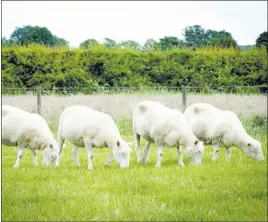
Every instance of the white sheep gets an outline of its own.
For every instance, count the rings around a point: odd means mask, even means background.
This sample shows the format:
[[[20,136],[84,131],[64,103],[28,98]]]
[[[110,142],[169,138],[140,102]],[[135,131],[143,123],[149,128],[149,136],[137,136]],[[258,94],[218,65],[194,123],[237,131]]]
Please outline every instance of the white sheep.
[[[260,142],[248,135],[236,114],[234,112],[222,110],[215,107],[209,104],[203,103],[196,103],[191,105],[184,111],[184,115],[190,126],[195,135],[200,139],[204,140],[208,143],[212,143],[213,147],[212,160],[216,160],[218,151],[220,145],[226,147],[226,158],[228,162],[230,160],[231,152],[231,146],[235,146],[241,148],[244,153],[248,156],[256,159],[262,161],[264,158],[262,151]]]
[[[3,105],[2,108],[2,118],[8,114],[9,114],[13,112],[20,111],[18,112],[22,111],[23,111],[23,110],[17,107],[7,105]]]
[[[62,112],[59,119],[58,136],[59,147],[61,152],[62,148],[65,138],[70,141],[73,145],[73,157],[74,165],[79,166],[78,153],[78,147],[86,147],[87,152],[88,156],[88,169],[93,169],[93,165],[92,161],[93,157],[92,147],[107,147],[111,148],[111,154],[109,155],[105,165],[109,165],[113,158],[118,162],[121,168],[125,168],[129,166],[129,162],[131,149],[128,144],[123,140],[117,127],[113,119],[109,115],[99,111],[97,111],[88,107],[84,106],[77,105],[68,107]]]
[[[32,152],[32,157],[33,165],[37,166],[36,151],[39,150],[43,150],[43,165],[50,165],[51,159],[56,160],[58,153],[58,146],[57,142],[54,138],[49,128],[47,123],[42,116],[22,110],[16,107],[6,105],[2,105],[2,144],[9,146],[17,146],[17,158],[14,167],[19,167],[20,161],[23,155],[23,148],[30,149]]]
[[[169,108],[157,102],[151,101],[143,101],[138,104],[134,110],[132,118],[133,130],[134,138],[136,143],[135,148],[137,156],[137,162],[141,162],[140,145],[140,137],[143,137],[147,142],[144,148],[144,154],[142,162],[147,163],[149,150],[151,143],[155,143],[157,147],[157,162],[155,167],[160,167],[163,153],[163,146],[172,147],[177,146],[178,156],[178,165],[184,166],[182,155],[182,149],[181,145],[185,148],[185,152],[186,156],[190,159],[191,163],[196,164],[200,164],[202,161],[202,157],[204,149],[203,142],[198,140],[191,130],[182,113],[175,109]]]

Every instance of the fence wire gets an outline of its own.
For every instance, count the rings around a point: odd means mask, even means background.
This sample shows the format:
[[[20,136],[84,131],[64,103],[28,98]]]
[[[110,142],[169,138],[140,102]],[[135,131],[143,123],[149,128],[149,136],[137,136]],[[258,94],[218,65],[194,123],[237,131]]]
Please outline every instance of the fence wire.
[[[267,136],[267,93],[260,93],[261,88],[267,91],[267,86],[220,86],[216,89],[212,90],[206,87],[190,86],[185,86],[185,101],[183,101],[182,87],[77,87],[73,88],[57,87],[50,89],[41,88],[41,96],[39,108],[42,115],[53,125],[58,121],[58,118],[63,109],[72,105],[85,105],[110,114],[118,123],[123,119],[131,119],[131,115],[134,107],[139,101],[146,100],[154,100],[176,109],[183,111],[183,102],[186,107],[193,103],[200,102],[208,103],[222,109],[234,111],[242,121],[246,130],[250,132],[253,137],[259,136],[266,140]],[[17,106],[25,110],[32,112],[38,112],[38,100],[37,98],[38,92],[37,88],[10,88],[2,87],[2,104]],[[237,89],[233,93],[229,88]],[[244,90],[239,91],[240,87]]]
[[[148,87],[144,86],[138,87],[129,86],[113,87],[109,86],[83,87],[60,87],[46,88],[42,88],[42,95],[61,95],[92,94],[105,93],[103,94],[124,93],[147,93],[145,92],[152,93],[156,92],[163,93],[167,92],[170,93],[177,93],[181,92],[183,87],[185,87],[187,93],[215,94],[217,93],[234,94],[232,93],[239,94],[268,94],[268,85],[250,86],[244,86],[230,85],[228,86],[220,86],[216,88],[211,88],[208,86],[191,86],[171,87],[172,86],[166,87],[160,86]],[[6,87],[2,87],[2,95],[32,95],[36,94],[37,89],[36,87],[28,88]]]

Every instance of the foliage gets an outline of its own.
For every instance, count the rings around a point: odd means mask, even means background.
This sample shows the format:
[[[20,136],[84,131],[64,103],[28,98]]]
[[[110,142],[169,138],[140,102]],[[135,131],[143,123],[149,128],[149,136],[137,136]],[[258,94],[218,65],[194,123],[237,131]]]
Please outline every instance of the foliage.
[[[173,48],[180,47],[184,46],[184,45],[183,41],[178,39],[177,37],[169,36],[170,37],[166,36],[164,38],[160,38],[159,46],[161,50],[165,50]]]
[[[126,41],[122,41],[120,44],[121,47],[129,49],[137,50],[141,49],[141,45],[137,42],[132,40],[128,40]]]
[[[186,27],[183,31],[183,36],[185,37],[185,41],[187,45],[192,46],[202,46],[207,45],[206,32],[204,28],[203,28],[199,25],[193,25],[195,26],[190,26]]]
[[[159,44],[156,40],[152,39],[147,39],[143,47],[143,50],[156,50],[160,48],[159,45]]]
[[[108,48],[116,47],[117,45],[116,41],[112,39],[108,38],[105,38],[104,41],[104,45]]]
[[[268,49],[268,32],[266,31],[262,33],[261,33],[256,40],[256,46],[258,47],[262,46],[262,45],[266,47],[267,51]]]
[[[75,49],[46,47],[38,45],[28,45],[28,47],[18,46],[7,46],[2,49],[2,87],[33,87],[37,85],[41,85],[45,88],[51,89],[53,86],[60,87],[86,87],[90,86],[103,87],[128,87],[132,86],[143,87],[157,86],[166,87],[197,86],[205,89],[206,92],[217,89],[222,86],[231,86],[224,92],[242,92],[235,86],[253,86],[251,85],[267,86],[267,55],[263,47],[253,49],[245,51],[240,51],[234,48],[225,49],[217,47],[207,47],[194,50],[187,48],[172,48],[165,51],[155,50],[145,50],[123,49],[115,47],[109,48],[99,45],[85,49]]]
[[[206,30],[199,25],[195,25],[193,26],[189,26],[184,29],[183,34],[185,38],[185,41],[188,46],[195,47],[207,46],[208,45],[213,46],[217,46],[225,48],[236,47],[237,47],[237,44],[230,33],[223,30],[221,31],[210,30]]]
[[[26,45],[33,43],[43,44],[49,46],[63,46],[68,44],[68,42],[64,39],[53,35],[46,27],[32,26],[23,26],[22,28],[18,27],[15,30],[11,35],[11,39],[10,40],[19,45]]]
[[[83,49],[87,49],[91,47],[95,47],[99,45],[100,44],[97,40],[93,39],[88,39],[84,41],[78,46]]]
[[[5,38],[7,37],[2,37],[1,39],[1,43],[2,47],[10,46],[15,45],[17,44],[13,41],[15,40],[7,39]]]
[[[207,40],[207,44],[213,46],[220,46],[224,48],[237,47],[237,44],[235,40],[234,40],[229,32],[223,31],[207,30],[206,32]]]

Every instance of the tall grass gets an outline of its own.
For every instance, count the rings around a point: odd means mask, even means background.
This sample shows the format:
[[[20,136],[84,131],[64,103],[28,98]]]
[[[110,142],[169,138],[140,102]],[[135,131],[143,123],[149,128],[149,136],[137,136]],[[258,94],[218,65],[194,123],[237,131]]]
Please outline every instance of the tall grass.
[[[109,95],[105,94],[89,95],[82,95],[60,96],[55,95],[51,96],[41,96],[42,104],[42,113],[50,122],[50,119],[56,120],[64,109],[65,108],[72,105],[85,105],[110,114],[116,121],[122,118],[131,119],[132,111],[139,101],[148,100],[154,100],[162,103],[170,107],[181,110],[182,106],[181,93],[171,93],[163,91],[158,92],[137,94],[139,93],[121,94],[115,94]],[[247,119],[248,117],[257,116],[266,116],[267,112],[267,97],[264,95],[243,95],[221,94],[204,95],[198,94],[187,95],[187,105],[198,102],[203,102],[212,104],[219,108],[233,111],[239,115],[239,117]],[[16,106],[31,112],[35,112],[37,108],[36,96],[28,96],[23,95],[19,96],[2,96],[2,102],[3,104]]]

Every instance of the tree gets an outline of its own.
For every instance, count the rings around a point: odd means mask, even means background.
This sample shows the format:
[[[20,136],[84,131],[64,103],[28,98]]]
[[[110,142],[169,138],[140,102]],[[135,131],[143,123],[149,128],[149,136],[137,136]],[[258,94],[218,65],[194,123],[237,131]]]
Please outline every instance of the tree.
[[[184,42],[183,41],[178,39],[177,37],[169,36],[165,36],[164,38],[160,38],[159,47],[160,45],[161,50],[165,50],[170,49],[176,47],[180,47],[184,46]]]
[[[258,47],[262,46],[262,45],[266,47],[267,51],[268,49],[268,32],[266,31],[262,33],[261,33],[256,40],[256,46]]]
[[[133,50],[141,49],[141,47],[139,43],[135,41],[131,40],[126,40],[128,41],[122,41],[120,44],[121,47],[126,48],[135,49]]]
[[[224,48],[237,47],[237,42],[235,41],[230,33],[223,30],[222,31],[208,30],[206,32],[207,40],[207,44],[213,46],[219,46]]]
[[[104,41],[104,45],[108,48],[116,47],[117,45],[116,41],[112,39],[108,38],[105,38]]]
[[[213,46],[217,46],[225,48],[233,47],[237,47],[237,42],[235,41],[230,33],[223,30],[222,31],[210,30],[206,30],[199,25],[193,25],[195,26],[190,26],[185,28],[183,34],[185,38],[185,41],[188,46],[195,47],[207,46],[208,45]]]
[[[16,44],[21,45],[27,45],[31,43],[35,43],[42,44],[50,46],[62,45],[66,45],[69,43],[65,40],[53,35],[46,27],[30,26],[25,26],[21,28],[17,27],[13,33],[11,35],[11,40],[15,42]]]
[[[143,50],[154,50],[159,49],[159,44],[153,39],[147,39],[143,47]]]
[[[58,45],[63,46],[68,45],[68,41],[64,40],[66,39],[60,38],[59,38],[55,36],[56,41],[56,45]]]
[[[6,44],[7,44],[7,40],[6,37],[2,37],[1,40],[1,44],[2,46]]]
[[[188,46],[195,47],[199,47],[205,45],[207,45],[207,39],[206,30],[199,25],[193,25],[195,26],[190,26],[186,27],[183,31],[183,36],[185,37],[185,41]]]
[[[101,44],[96,40],[94,39],[88,39],[84,41],[78,46],[81,48],[87,49],[91,47],[95,47]]]

